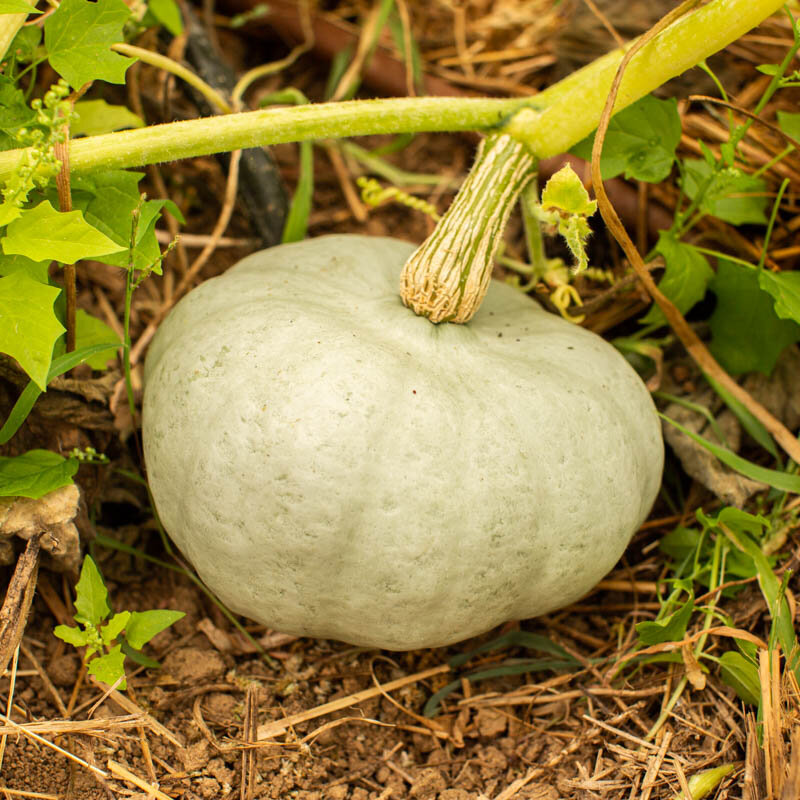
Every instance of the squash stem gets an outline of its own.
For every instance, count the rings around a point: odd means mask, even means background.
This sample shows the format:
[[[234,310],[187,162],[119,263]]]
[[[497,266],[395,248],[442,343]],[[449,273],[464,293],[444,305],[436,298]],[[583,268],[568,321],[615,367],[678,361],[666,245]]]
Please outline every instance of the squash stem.
[[[502,234],[515,203],[524,187],[535,175],[536,158],[524,144],[507,134],[491,134],[481,142],[473,167],[453,202],[432,233],[412,255],[406,263],[402,272],[400,294],[405,305],[432,322],[467,322],[476,312],[488,288],[495,256],[502,241]]]

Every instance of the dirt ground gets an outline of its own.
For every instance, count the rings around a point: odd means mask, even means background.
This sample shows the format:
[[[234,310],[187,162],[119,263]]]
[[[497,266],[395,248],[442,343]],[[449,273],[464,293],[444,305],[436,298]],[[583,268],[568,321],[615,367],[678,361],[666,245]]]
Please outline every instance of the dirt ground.
[[[656,583],[666,572],[658,541],[678,523],[690,524],[696,508],[719,509],[719,496],[686,475],[672,455],[669,468],[685,491],[685,507],[677,513],[659,501],[614,572],[579,603],[541,619],[519,621],[449,648],[398,653],[360,649],[338,642],[290,637],[240,619],[249,641],[164,549],[145,490],[128,473],[142,474],[139,441],[127,409],[120,372],[76,373],[78,384],[60,385],[43,398],[8,453],[39,447],[61,450],[90,445],[109,455],[111,466],[82,466],[77,478],[85,500],[79,526],[84,546],[102,569],[115,610],[180,609],[187,615],[146,647],[162,669],[138,668],[128,660],[128,689],[110,691],[87,676],[76,651],[52,635],[55,624],[72,624],[73,576],[43,567],[17,662],[0,680],[0,697],[6,710],[0,793],[7,797],[102,799],[111,798],[361,800],[415,797],[424,800],[671,800],[686,791],[689,778],[712,767],[731,767],[709,798],[765,798],[763,757],[753,712],[713,673],[688,684],[671,708],[667,703],[688,668],[676,660],[617,670],[616,665],[635,645],[635,623],[653,619],[660,608]],[[573,3],[474,0],[460,5],[410,3],[409,9],[428,75],[453,91],[529,94],[613,46],[601,19]],[[212,157],[147,170],[147,194],[171,197],[187,216],[183,251],[171,254],[162,281],[146,281],[135,296],[132,319],[134,348],[146,353],[147,337],[225,210],[226,167]],[[396,203],[369,210],[356,196],[351,165],[333,148],[315,147],[315,192],[309,235],[353,230],[420,241],[433,225],[425,216]],[[412,187],[442,211],[469,164],[476,140],[470,136],[424,135],[389,158],[400,169],[444,176],[439,185]],[[280,1],[272,9],[277,18],[236,33],[220,25],[215,33],[237,71],[284,56],[293,45],[291,4]],[[785,53],[786,26],[778,19],[730,49],[718,64],[734,92],[745,96],[757,77],[752,68]],[[150,68],[137,68],[127,99],[152,122],[198,114],[194,102],[176,81]],[[640,239],[649,244],[677,199],[675,182],[652,187],[643,204],[640,186],[612,181],[612,200]],[[600,333],[623,333],[646,304],[636,289],[609,293],[607,286],[586,281],[579,286],[587,308],[586,326]],[[246,209],[240,202],[190,285],[221,272],[260,245]],[[125,285],[119,269],[92,264],[79,269],[79,305],[107,320],[121,320]],[[331,58],[320,44],[258,88],[261,93],[292,84],[319,101]],[[767,638],[769,614],[756,582],[751,581],[723,606],[732,626]],[[357,3],[326,4],[334,50],[354,41],[370,8]],[[787,733],[798,719],[796,688],[788,684],[780,700],[793,776],[780,800],[800,797],[800,741],[790,751]],[[653,3],[599,4],[625,37],[645,29]],[[716,120],[683,102],[685,149],[695,153],[700,135],[712,138]],[[678,347],[668,351],[664,385],[691,390],[697,372]],[[562,647],[575,662],[569,671],[547,669],[545,655],[531,648],[525,633],[541,634]],[[625,271],[619,249],[600,225],[592,243],[592,260]],[[297,148],[284,144],[273,149],[282,179],[292,188],[299,176]],[[20,384],[7,364],[0,372],[0,408],[10,407]],[[697,69],[669,90],[681,97],[708,88]],[[797,529],[787,531],[781,570],[797,569]],[[517,52],[515,60],[469,62],[479,51]],[[433,693],[456,681],[433,717],[423,713]],[[511,221],[508,253],[522,252],[521,222]],[[180,55],[179,48],[149,36],[145,45]],[[390,87],[366,81],[362,96],[389,93]],[[134,549],[132,554],[101,545],[98,534]],[[495,677],[467,680],[467,674],[496,668]],[[391,140],[374,136],[361,144],[375,146]],[[133,382],[141,390],[140,361]],[[242,6],[220,8],[226,16]]]

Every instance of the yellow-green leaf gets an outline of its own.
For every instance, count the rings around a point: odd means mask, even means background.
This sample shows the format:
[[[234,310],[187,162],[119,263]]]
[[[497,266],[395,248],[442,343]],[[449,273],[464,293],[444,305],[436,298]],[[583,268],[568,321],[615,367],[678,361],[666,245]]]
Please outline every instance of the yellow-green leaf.
[[[36,281],[23,272],[16,272],[0,279],[0,351],[13,357],[43,392],[46,388],[47,375],[55,342],[65,330],[54,313],[53,305],[61,290]]]

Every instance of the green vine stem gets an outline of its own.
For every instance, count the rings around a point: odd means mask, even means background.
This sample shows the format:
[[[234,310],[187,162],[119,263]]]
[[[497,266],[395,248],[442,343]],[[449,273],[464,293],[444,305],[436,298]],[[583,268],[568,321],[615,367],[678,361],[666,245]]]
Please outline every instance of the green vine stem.
[[[432,233],[412,255],[406,263],[402,272],[400,294],[405,305],[432,322],[467,322],[477,311],[488,289],[495,254],[502,241],[502,233],[522,188],[534,177],[536,161],[531,150],[508,134],[492,134],[482,141],[472,168],[456,197]]]
[[[402,132],[489,130],[506,125],[506,132],[524,141],[539,158],[562,153],[589,134],[597,125],[623,50],[615,50],[531,99],[443,98],[405,98],[320,104],[286,109],[271,109],[172,123],[71,141],[70,161],[74,174],[100,169],[123,168],[256,146],[304,140]],[[741,36],[783,5],[782,0],[714,0],[673,23],[662,35],[642,48],[627,69],[615,108],[621,109]],[[21,150],[0,152],[0,180],[7,180],[22,156]],[[514,116],[518,110],[528,107],[526,114]]]

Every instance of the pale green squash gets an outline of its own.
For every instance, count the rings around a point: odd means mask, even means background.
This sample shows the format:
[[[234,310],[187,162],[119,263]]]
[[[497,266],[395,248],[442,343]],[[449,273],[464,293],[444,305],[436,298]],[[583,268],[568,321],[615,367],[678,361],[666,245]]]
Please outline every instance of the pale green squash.
[[[649,510],[659,488],[663,457],[660,427],[649,393],[626,361],[602,338],[548,313],[514,289],[494,281],[477,315],[467,325],[434,325],[403,306],[397,292],[400,271],[413,246],[391,239],[339,234],[260,251],[191,292],[160,327],[147,359],[143,428],[148,477],[164,527],[211,589],[233,610],[281,631],[394,649],[439,646],[479,634],[504,621],[542,614],[581,598],[613,566]]]

